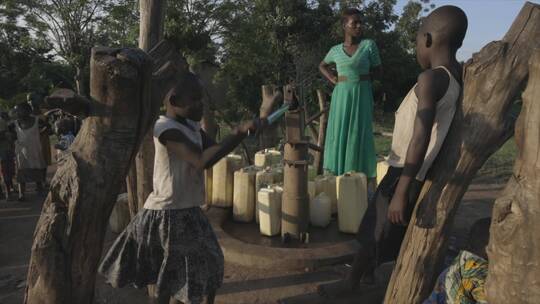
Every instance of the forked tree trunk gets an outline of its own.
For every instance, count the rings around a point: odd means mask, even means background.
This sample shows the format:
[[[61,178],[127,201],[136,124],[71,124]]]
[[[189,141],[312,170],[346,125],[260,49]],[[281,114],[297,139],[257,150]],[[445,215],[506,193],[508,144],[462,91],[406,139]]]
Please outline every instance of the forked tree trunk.
[[[91,60],[91,94],[93,102],[90,106],[89,115],[68,154],[61,159],[57,172],[51,182],[50,191],[46,199],[34,236],[31,258],[29,265],[25,303],[66,304],[78,304],[93,303],[94,288],[96,272],[102,249],[104,237],[109,217],[130,164],[149,125],[148,119],[151,113],[146,106],[151,74],[151,60],[141,50],[93,48]]]
[[[491,227],[490,242],[488,247],[489,263],[489,272],[486,286],[487,290],[488,303],[497,304],[529,304],[538,303],[540,298],[540,237],[538,233],[540,229],[540,50],[537,50],[531,61],[528,85],[523,97],[524,102],[522,111],[516,124],[515,138],[518,146],[519,152],[514,168],[514,173],[510,179],[501,197],[495,202]]]
[[[386,293],[385,303],[398,304],[408,304],[421,303],[429,294],[442,265],[450,228],[460,201],[474,176],[488,158],[511,137],[516,117],[512,110],[512,106],[521,89],[523,89],[528,75],[528,62],[534,49],[540,47],[540,5],[527,3],[502,41],[490,43],[470,60],[465,69],[463,102],[459,104],[454,121],[437,160],[429,175],[421,195],[415,214],[411,220],[397,263]]]

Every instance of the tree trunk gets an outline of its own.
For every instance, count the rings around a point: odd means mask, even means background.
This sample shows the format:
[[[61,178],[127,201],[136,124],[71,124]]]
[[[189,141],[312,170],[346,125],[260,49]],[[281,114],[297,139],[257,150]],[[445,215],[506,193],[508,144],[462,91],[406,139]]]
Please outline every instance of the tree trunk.
[[[126,181],[127,183],[130,212],[132,216],[143,206],[146,199],[153,189],[153,180],[152,182],[155,149],[153,142],[153,138],[151,128],[144,138],[143,142],[128,176]],[[163,31],[166,0],[140,0],[140,23],[139,48],[147,52],[159,43],[163,37]],[[161,100],[154,100],[149,102],[161,102]],[[153,116],[152,120],[152,124],[157,117]]]
[[[139,44],[139,48],[145,51],[148,51],[158,44],[163,38],[164,19],[166,4],[166,0],[140,0],[140,23]]]
[[[495,304],[529,304],[538,303],[540,295],[540,240],[540,193],[540,50],[536,50],[530,65],[530,73],[527,89],[523,95],[524,105],[516,125],[515,138],[519,149],[519,153],[514,168],[514,172],[501,197],[495,202],[491,228],[490,242],[488,247],[489,263],[489,272],[486,285],[488,302]]]
[[[109,217],[124,179],[142,138],[149,125],[148,121],[151,113],[146,106],[151,74],[151,62],[147,55],[138,50],[95,48],[92,50],[91,67],[91,94],[93,101],[90,107],[89,117],[85,119],[83,127],[68,153],[60,162],[36,228],[29,267],[25,303],[86,304],[93,303],[95,276],[102,249],[104,237]]]
[[[396,266],[386,294],[385,303],[400,304],[421,303],[431,292],[436,277],[441,269],[450,228],[457,208],[473,177],[488,158],[505,142],[511,137],[516,117],[511,108],[524,86],[528,75],[527,63],[534,49],[540,46],[540,6],[527,2],[502,41],[490,43],[485,47],[468,62],[465,68],[463,102],[458,105],[455,118],[438,158],[434,164],[420,197],[419,202],[406,234]]]
[[[325,93],[321,90],[317,90],[317,94],[319,103],[319,107],[321,112],[326,111],[326,112],[322,114],[319,120],[319,129],[318,136],[317,145],[323,149],[323,151],[319,152],[315,152],[314,164],[318,174],[322,174],[323,173],[324,148],[326,136],[326,132],[328,117],[328,110],[326,109],[327,105],[327,98]]]
[[[263,131],[261,131],[259,137],[259,141],[260,149],[271,148],[269,147],[274,147],[278,144],[279,140],[278,132],[279,124],[278,122],[267,128]],[[273,99],[276,89],[275,85],[262,85],[262,93],[263,105],[265,102],[263,101]],[[261,111],[266,111],[266,109],[261,109]]]

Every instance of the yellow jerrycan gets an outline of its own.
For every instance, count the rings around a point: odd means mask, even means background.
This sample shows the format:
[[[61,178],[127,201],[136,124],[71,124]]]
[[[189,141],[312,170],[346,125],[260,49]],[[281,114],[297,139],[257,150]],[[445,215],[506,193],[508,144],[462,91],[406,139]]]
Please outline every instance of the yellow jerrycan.
[[[282,157],[281,152],[275,149],[265,149],[260,151],[255,154],[254,165],[258,167],[264,168],[270,166],[276,165],[281,163],[282,159]]]
[[[234,184],[233,207],[233,220],[241,222],[250,222],[254,220],[255,212],[256,195],[255,182],[257,170],[255,167],[247,167],[234,172]]]
[[[261,234],[267,236],[273,236],[281,234],[281,213],[282,195],[283,191],[282,187],[278,186],[269,186],[268,188],[263,188],[258,192],[259,210],[258,209],[259,217],[259,225]]]
[[[229,154],[218,162],[212,169],[212,178],[213,182],[212,189],[212,205],[219,207],[232,207],[233,203],[234,179],[234,172],[241,168],[243,164],[242,156],[234,154]]]
[[[389,168],[389,166],[387,162],[386,161],[382,161],[377,163],[377,185],[379,185],[386,174]]]
[[[337,182],[338,216],[339,231],[346,233],[357,233],[359,227],[367,208],[367,177],[362,173],[355,173],[351,172],[338,177]]]

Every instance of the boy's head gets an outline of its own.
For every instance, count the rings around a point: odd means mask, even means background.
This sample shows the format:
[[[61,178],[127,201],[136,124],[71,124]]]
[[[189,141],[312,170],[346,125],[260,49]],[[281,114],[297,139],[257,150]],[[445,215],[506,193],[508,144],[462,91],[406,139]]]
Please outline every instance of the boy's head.
[[[437,8],[425,18],[417,34],[416,43],[417,59],[423,69],[431,68],[432,55],[436,53],[442,53],[443,50],[447,50],[454,55],[461,46],[465,37],[468,25],[468,20],[464,11],[455,6],[448,5]]]
[[[15,114],[18,120],[19,119],[23,119],[27,118],[31,115],[32,111],[32,109],[30,105],[28,103],[24,102],[22,103],[20,103],[15,106]]]
[[[488,259],[486,249],[489,242],[490,232],[491,218],[484,218],[479,220],[474,223],[470,230],[468,239],[467,244],[467,249],[471,252],[487,260]]]
[[[361,37],[363,33],[362,26],[362,14],[359,9],[353,8],[348,8],[343,10],[341,16],[341,21],[345,35],[348,35],[354,37]]]
[[[180,116],[195,121],[199,121],[202,119],[203,111],[203,104],[202,100],[203,96],[203,88],[199,79],[196,75],[190,72],[186,72],[178,81],[168,93],[165,98],[165,104],[167,109],[167,113],[176,116]]]

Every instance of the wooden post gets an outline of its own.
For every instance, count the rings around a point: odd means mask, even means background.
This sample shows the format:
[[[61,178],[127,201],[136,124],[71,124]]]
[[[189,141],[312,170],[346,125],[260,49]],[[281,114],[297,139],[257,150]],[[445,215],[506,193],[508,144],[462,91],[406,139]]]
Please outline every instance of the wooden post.
[[[490,239],[488,248],[489,262],[489,272],[486,286],[488,302],[495,304],[530,304],[537,303],[540,296],[540,237],[538,233],[540,229],[540,82],[540,50],[536,50],[530,62],[530,74],[527,88],[523,96],[523,108],[516,124],[515,139],[519,149],[519,153],[514,166],[514,173],[510,179],[501,197],[495,202],[492,220]]]
[[[323,173],[324,148],[326,136],[326,131],[328,120],[328,113],[329,109],[327,109],[327,97],[325,93],[321,90],[317,90],[317,95],[319,104],[320,112],[323,112],[319,119],[319,129],[318,136],[317,145],[323,149],[323,151],[319,152],[315,152],[314,166],[317,168],[317,172],[319,175]]]
[[[152,178],[153,174],[154,150],[153,138],[151,129],[144,139],[135,161],[130,170],[126,180],[128,192],[128,199],[131,216],[134,216],[137,212],[143,206],[146,199],[153,189],[153,183]],[[142,0],[139,2],[140,14],[139,40],[139,48],[147,52],[158,44],[163,39],[164,16],[165,12],[166,0]],[[152,117],[152,124],[157,117]],[[156,101],[152,101],[161,103],[161,100]]]
[[[465,85],[463,102],[459,104],[454,121],[441,151],[430,172],[404,240],[397,263],[386,293],[385,303],[398,304],[407,304],[422,303],[432,290],[434,282],[441,269],[451,224],[459,204],[471,181],[484,162],[511,137],[516,117],[510,109],[523,87],[528,75],[528,62],[534,49],[540,46],[540,6],[527,2],[503,40],[490,43],[469,61],[465,69],[464,81]]]
[[[89,113],[80,132],[68,153],[61,160],[57,171],[51,182],[51,186],[35,231],[31,257],[29,265],[25,303],[85,304],[93,303],[95,276],[102,250],[103,241],[109,217],[126,174],[144,134],[147,130],[150,113],[146,107],[151,74],[151,61],[145,53],[140,50],[93,48],[91,60],[91,96],[93,100]]]
[[[275,147],[278,143],[279,139],[278,138],[278,133],[277,135],[279,124],[277,123],[268,128],[261,132],[259,137],[260,139],[260,149],[270,148],[271,147]],[[272,104],[268,101],[275,98],[276,90],[277,88],[273,85],[262,85],[262,104]],[[261,106],[260,113],[261,116],[263,112],[271,113],[271,110],[266,109]]]

